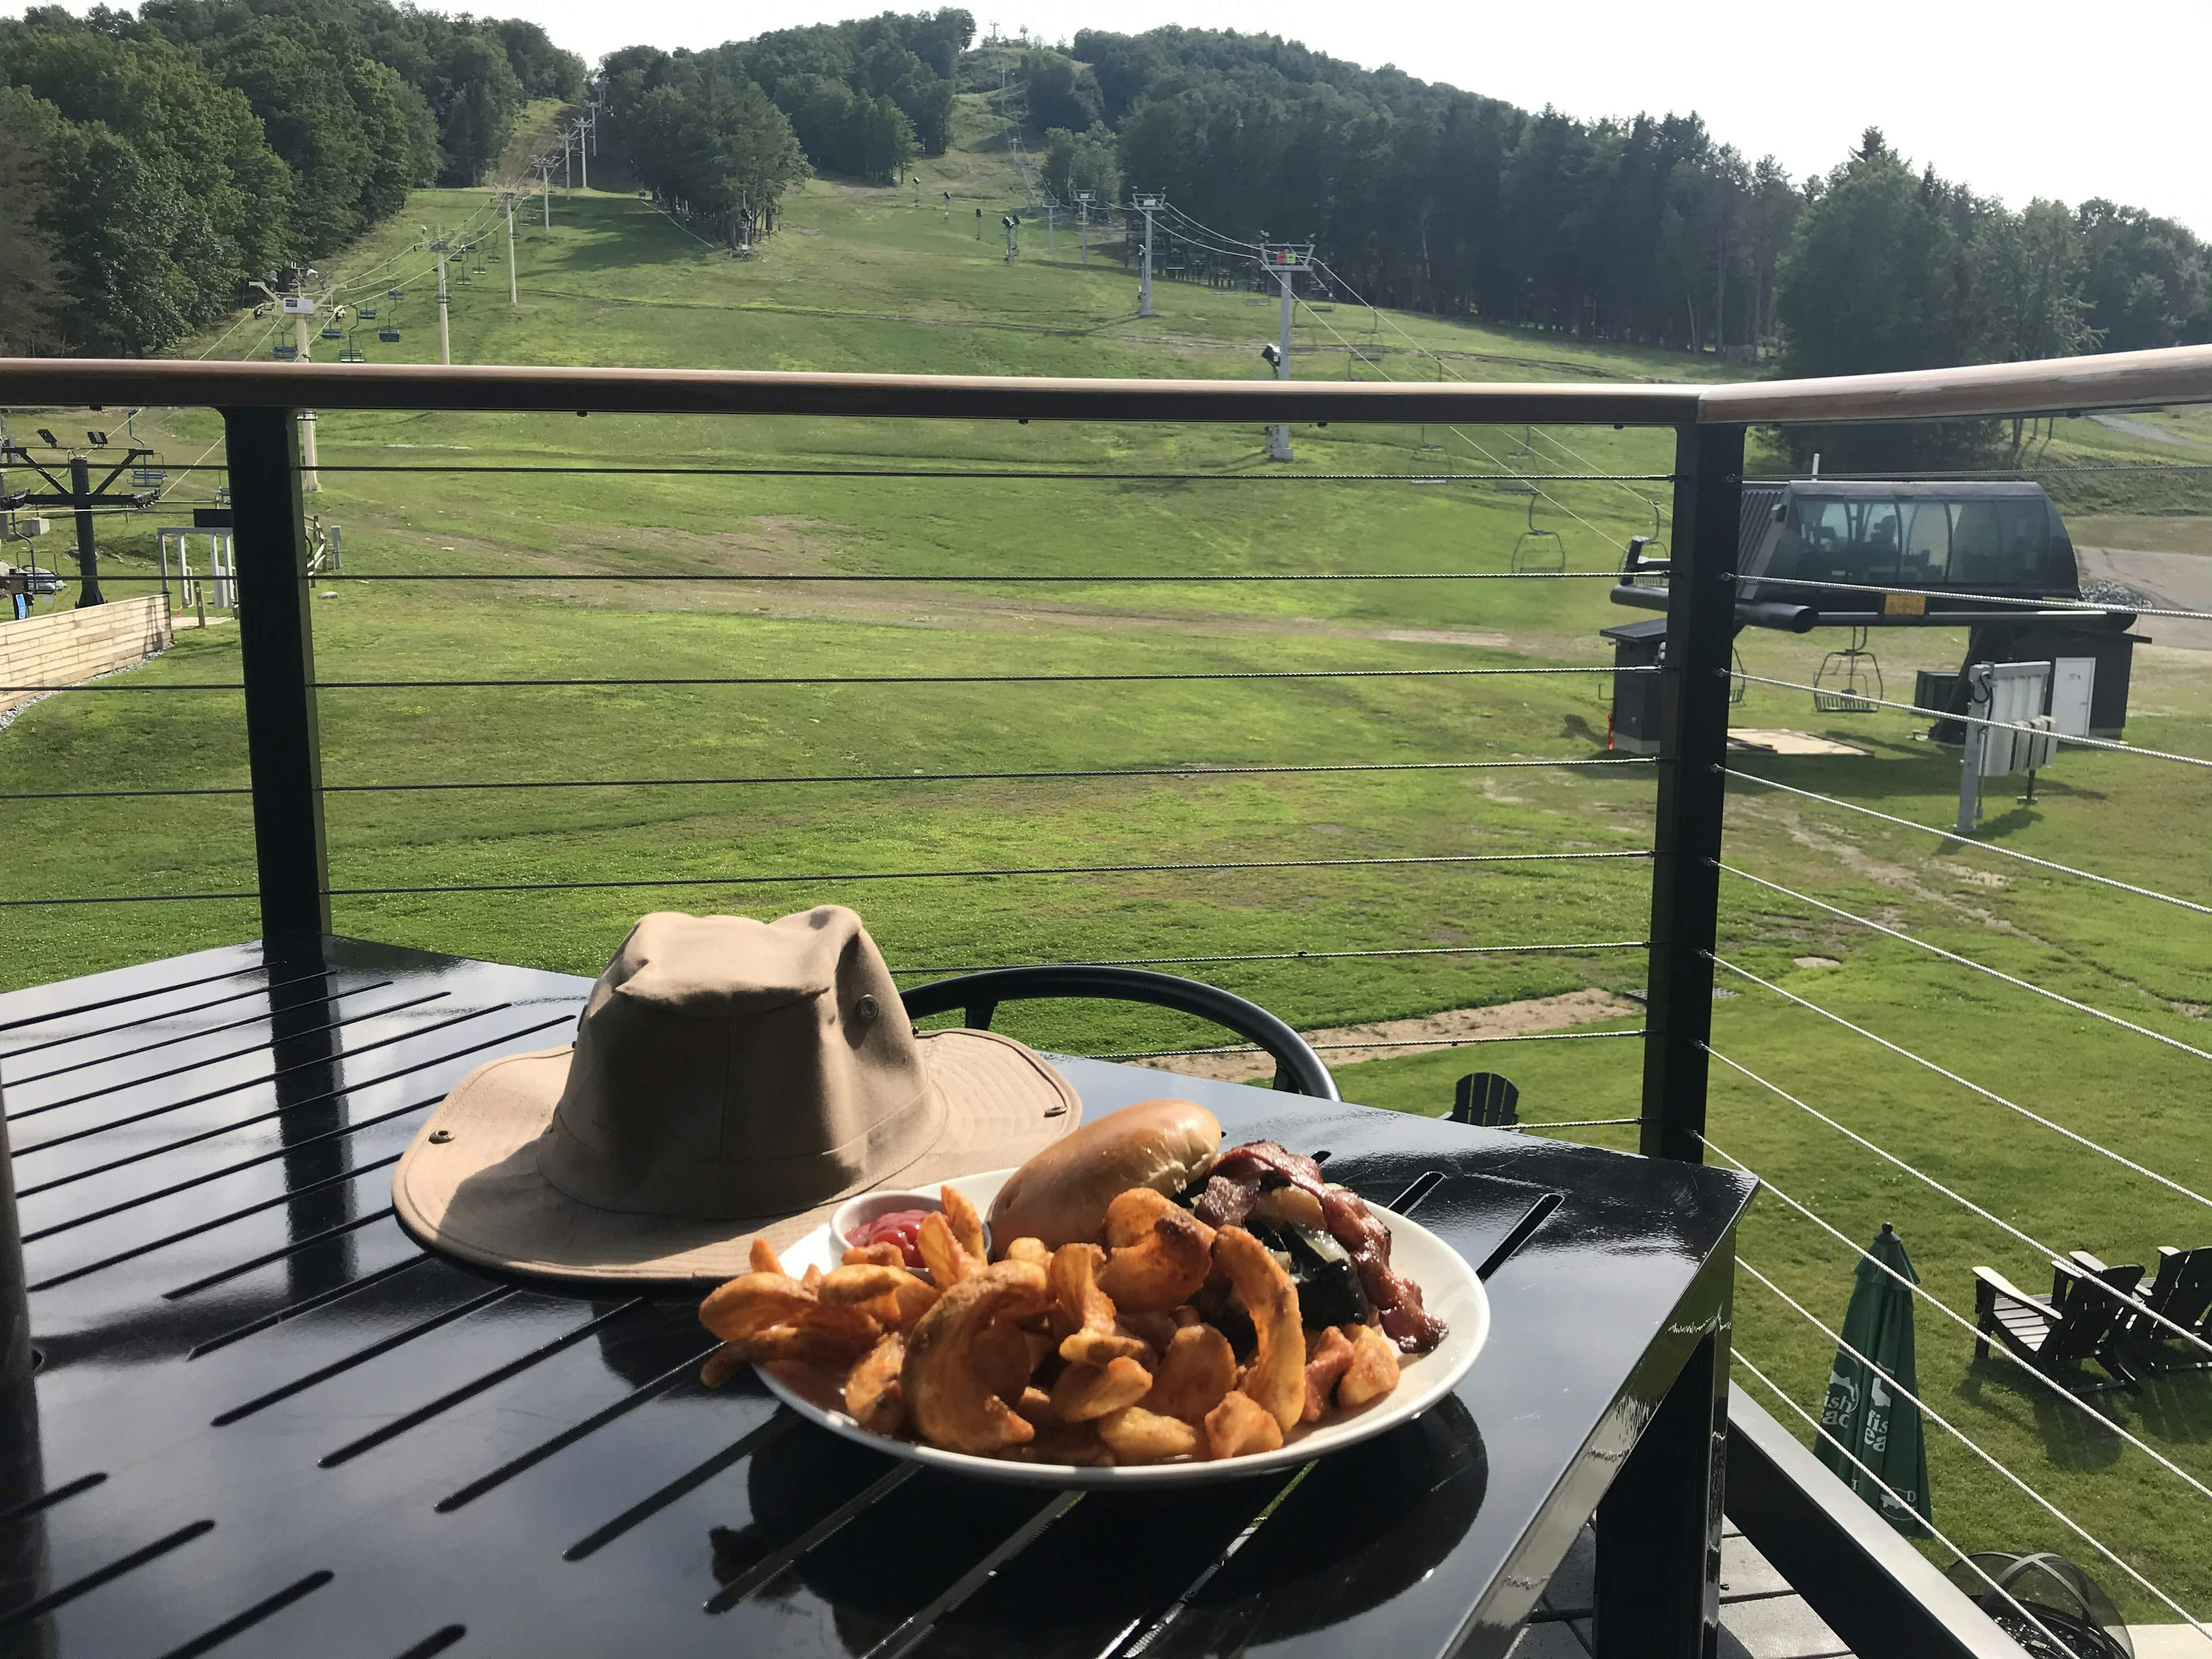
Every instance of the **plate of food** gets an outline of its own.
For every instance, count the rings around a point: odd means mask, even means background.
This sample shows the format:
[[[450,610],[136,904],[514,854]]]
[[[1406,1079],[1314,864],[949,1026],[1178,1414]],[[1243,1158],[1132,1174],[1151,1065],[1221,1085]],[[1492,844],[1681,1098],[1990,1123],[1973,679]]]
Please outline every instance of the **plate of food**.
[[[1428,1230],[1324,1179],[1318,1162],[1267,1140],[1220,1150],[1219,1124],[1200,1106],[1165,1100],[1143,1103],[1083,1126],[1018,1169],[963,1176],[932,1192],[866,1194],[781,1252],[756,1239],[750,1271],[716,1288],[702,1305],[702,1322],[725,1342],[702,1374],[714,1386],[749,1363],[791,1409],[834,1433],[902,1458],[994,1481],[1061,1487],[1154,1486],[1221,1482],[1300,1463],[1381,1434],[1434,1405],[1467,1374],[1488,1336],[1489,1304],[1474,1268]]]

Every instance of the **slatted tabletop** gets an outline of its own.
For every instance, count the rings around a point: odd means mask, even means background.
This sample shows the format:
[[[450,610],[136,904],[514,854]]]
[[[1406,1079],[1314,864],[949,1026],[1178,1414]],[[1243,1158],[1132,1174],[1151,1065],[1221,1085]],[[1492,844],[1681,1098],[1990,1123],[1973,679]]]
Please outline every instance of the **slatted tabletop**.
[[[1720,1172],[1095,1061],[1064,1062],[1091,1116],[1168,1091],[1202,1100],[1237,1140],[1267,1133],[1329,1157],[1331,1177],[1417,1217],[1479,1263],[1547,1190],[1565,1200],[1492,1278],[1493,1335],[1457,1395],[1417,1421],[1296,1473],[1162,1496],[1055,1493],[960,1480],[848,1443],[797,1420],[747,1376],[710,1392],[696,1377],[710,1343],[688,1301],[568,1299],[426,1256],[392,1218],[388,1171],[432,1104],[483,1059],[566,1040],[588,981],[347,939],[226,948],[0,997],[0,1062],[39,1372],[7,1393],[0,1466],[0,1652],[64,1656],[318,1656],[696,1654],[1086,1656],[1498,1653],[1624,1463],[1701,1340],[1724,1340],[1734,1230],[1750,1183]]]

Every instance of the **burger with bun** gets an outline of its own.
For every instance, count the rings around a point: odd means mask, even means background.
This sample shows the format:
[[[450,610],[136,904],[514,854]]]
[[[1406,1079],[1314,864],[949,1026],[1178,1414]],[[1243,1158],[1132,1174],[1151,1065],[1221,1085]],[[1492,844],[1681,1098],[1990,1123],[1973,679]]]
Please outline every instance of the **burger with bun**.
[[[1064,1136],[1018,1169],[1000,1189],[989,1213],[989,1228],[994,1240],[1036,1237],[1048,1249],[1099,1237],[1112,1200],[1132,1188],[1147,1188],[1171,1197],[1197,1182],[1210,1169],[1222,1139],[1222,1128],[1212,1114],[1192,1102],[1163,1097],[1137,1103],[1089,1122]]]

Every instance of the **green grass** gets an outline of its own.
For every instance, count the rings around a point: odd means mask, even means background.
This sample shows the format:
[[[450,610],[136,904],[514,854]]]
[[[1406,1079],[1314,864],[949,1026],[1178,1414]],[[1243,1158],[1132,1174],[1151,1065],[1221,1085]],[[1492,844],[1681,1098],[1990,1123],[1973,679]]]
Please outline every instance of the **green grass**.
[[[1639,849],[1650,844],[1648,767],[912,782],[916,773],[1602,757],[1604,675],[1008,686],[817,686],[323,692],[323,758],[329,783],[860,775],[890,782],[332,793],[327,805],[334,885],[342,888],[800,875],[788,884],[338,897],[337,926],[354,934],[588,974],[647,907],[781,911],[836,900],[863,910],[895,966],[1639,939],[1649,901],[1640,859],[855,882],[868,872]],[[1300,428],[1295,465],[1269,469],[1249,428],[334,413],[319,422],[324,465],[1038,467],[1264,474],[1254,483],[326,473],[312,509],[345,527],[347,577],[316,586],[316,650],[323,678],[1178,672],[1602,665],[1604,581],[931,586],[760,580],[770,574],[1152,574],[1505,570],[1526,506],[1487,485],[1389,482],[1432,466],[1664,471],[1668,435],[1632,431],[1521,429]],[[508,307],[503,265],[454,287],[454,361],[1072,374],[1252,376],[1274,313],[1236,295],[1162,283],[1148,322],[1115,256],[1026,228],[1016,265],[972,227],[1015,201],[996,155],[965,149],[922,168],[921,195],[817,181],[756,260],[732,262],[628,197],[556,198],[551,230],[518,219],[520,305]],[[1723,955],[2199,1191],[2212,1181],[2203,1064],[1735,878],[1723,879]],[[1731,789],[1727,857],[1741,867],[2205,1048],[2212,979],[2202,918],[1743,783]],[[2212,1239],[2204,1209],[1727,974],[1715,1048],[2051,1244],[2124,1261]],[[2052,1405],[1923,1310],[1920,1380],[1931,1403],[2197,1611],[2212,1604],[2212,1555],[2184,1488],[2081,1413]],[[1976,1262],[2038,1285],[2036,1254],[1723,1066],[1711,1093],[1711,1138],[1856,1239],[1893,1220],[1936,1296],[1968,1310]],[[228,891],[252,885],[250,821],[242,795],[10,803],[12,894]],[[2102,754],[2068,753],[2021,807],[1993,784],[1987,835],[1999,844],[2202,900],[2212,898],[2200,770]],[[56,696],[0,734],[0,788],[241,787],[247,779],[234,693]],[[1310,1028],[1643,981],[1636,951],[1226,964],[1195,970]],[[1351,343],[1388,345],[1393,379],[1436,374],[1396,327],[1468,379],[1721,378],[1733,367],[1407,315],[1379,322],[1343,304],[1301,325],[1298,375],[1344,374]],[[1465,1070],[1507,1071],[1532,1121],[1623,1116],[1637,1109],[1638,1044],[1551,1042],[1366,1062],[1341,1073],[1352,1098],[1435,1115]],[[1738,722],[1830,732],[1868,748],[1865,759],[1747,760],[1741,769],[1934,825],[1951,820],[1957,764],[1902,715],[1814,716],[1802,694],[1752,686]],[[0,983],[25,985],[251,935],[253,905],[235,902],[0,909]],[[1968,1547],[2087,1551],[1940,1433],[1930,1434],[1936,1519]],[[1742,1255],[1833,1323],[1851,1284],[1848,1251],[1769,1196],[1745,1224]],[[2130,740],[2202,753],[2212,658],[2148,648],[2136,656]],[[1075,1004],[1009,1011],[1010,1030],[1063,1048],[1113,1051],[1217,1040],[1173,1016]],[[1738,1292],[1738,1342],[1802,1403],[1818,1401],[1832,1346],[1747,1277]],[[1664,486],[1547,485],[1574,568],[1607,571]],[[2209,1480],[2212,1376],[2097,1407]],[[126,678],[151,685],[236,678],[236,629],[216,626]],[[358,273],[403,254],[412,225],[482,216],[482,194],[430,192],[337,269]],[[1959,654],[1956,635],[1909,630],[1877,639],[1891,696]],[[453,569],[514,576],[647,572],[744,577],[708,585],[358,580]],[[1741,647],[1752,673],[1804,681],[1834,641],[1749,633]],[[405,288],[402,343],[372,357],[435,361],[416,254],[373,276]],[[2062,421],[2053,457],[2166,460],[2150,441]],[[173,464],[216,441],[210,416],[142,416]],[[151,534],[122,529],[107,544],[119,569],[143,572]],[[2108,1570],[2098,1574],[2136,1619],[2171,1618]],[[2117,481],[2118,513],[2161,520],[2167,505]],[[1295,482],[1318,471],[1383,474],[1382,483]],[[1631,1131],[1596,1128],[1571,1137],[1626,1147]],[[250,325],[221,354],[261,351]]]

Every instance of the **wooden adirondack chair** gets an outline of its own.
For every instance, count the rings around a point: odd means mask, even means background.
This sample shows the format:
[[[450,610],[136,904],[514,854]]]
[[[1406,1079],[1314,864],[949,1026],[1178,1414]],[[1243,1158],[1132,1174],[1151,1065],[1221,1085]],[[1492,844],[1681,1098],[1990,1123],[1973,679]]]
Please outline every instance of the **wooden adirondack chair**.
[[[1988,1358],[1991,1339],[2072,1392],[2083,1395],[2119,1386],[2138,1390],[2139,1382],[2120,1352],[2117,1331],[2130,1318],[2130,1304],[2144,1270],[2140,1265],[2077,1267],[2054,1259],[2052,1290],[2048,1298],[2022,1291],[1994,1268],[1976,1267],[1977,1359]],[[2078,1367],[2093,1358],[2111,1376],[2112,1381],[2094,1381],[2081,1376]]]
[[[2194,1334],[2202,1341],[2212,1345],[2212,1246],[2184,1250],[2164,1246],[2160,1251],[2156,1273],[2150,1285],[2138,1293],[2145,1312],[2130,1315],[2121,1322],[2118,1333],[2126,1363],[2132,1370],[2154,1374],[2212,1369],[2212,1353],[2178,1335],[2172,1327],[2148,1316],[2154,1313]]]

